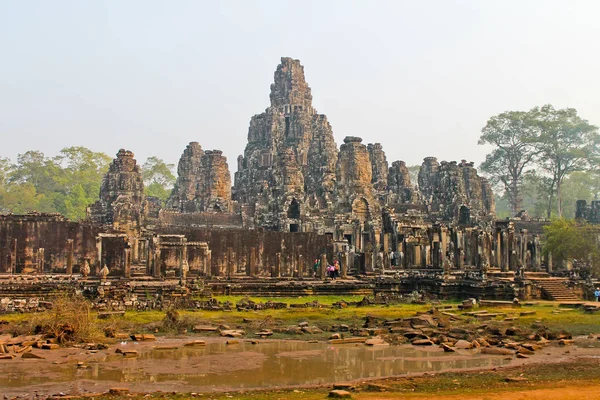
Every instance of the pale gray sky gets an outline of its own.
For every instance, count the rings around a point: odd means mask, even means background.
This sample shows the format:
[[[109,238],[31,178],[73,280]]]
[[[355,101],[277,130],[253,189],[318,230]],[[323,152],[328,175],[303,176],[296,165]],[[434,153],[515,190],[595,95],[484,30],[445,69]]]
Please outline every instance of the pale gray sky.
[[[480,164],[488,150],[476,144],[481,130],[490,116],[508,110],[524,110],[551,102],[556,108],[573,107],[593,124],[600,125],[600,1],[506,1],[326,1],[247,1],[133,1],[55,1],[0,0],[0,155],[16,160],[17,154],[34,148],[52,156],[65,146],[80,145],[114,156],[119,148],[131,149],[140,163],[153,154],[175,164],[188,142],[197,140],[206,149],[222,149],[234,173],[236,157],[244,151],[250,117],[263,111],[269,104],[269,86],[281,56],[300,58],[313,93],[314,106],[329,117],[339,147],[344,136],[352,135],[383,144],[389,162],[400,159],[412,166],[431,154],[441,160],[467,159]]]

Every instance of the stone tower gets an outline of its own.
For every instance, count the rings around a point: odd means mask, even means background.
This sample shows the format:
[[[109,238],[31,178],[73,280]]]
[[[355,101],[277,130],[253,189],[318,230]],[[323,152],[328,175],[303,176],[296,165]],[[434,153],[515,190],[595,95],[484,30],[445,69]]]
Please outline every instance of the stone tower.
[[[231,212],[231,177],[226,159],[220,150],[210,150],[204,151],[197,142],[191,142],[184,151],[179,161],[178,168],[178,177],[170,197],[167,202],[166,209],[182,212]]]
[[[345,137],[343,146],[341,144],[337,167],[337,189],[336,194],[338,198],[338,204],[337,211],[340,211],[352,214],[352,219],[364,220],[379,219],[379,205],[376,199],[373,183],[373,172],[370,154],[368,147],[361,143],[362,139],[358,137]]]
[[[320,114],[313,108],[311,91],[305,79],[303,67],[297,59],[281,58],[281,63],[276,69],[270,95],[271,105],[264,112],[251,118],[248,134],[248,141],[243,156],[238,157],[238,170],[235,175],[233,199],[247,206],[255,225],[278,230],[321,230],[323,217],[332,206],[332,194],[335,188],[335,177],[337,150],[331,127],[325,115]]]
[[[110,165],[108,171],[104,177],[100,189],[99,200],[90,207],[88,211],[91,220],[100,225],[109,226],[111,230],[132,234],[139,234],[145,215],[145,200],[143,180],[140,167],[134,158],[134,154],[130,151],[120,149]]]
[[[404,161],[394,161],[389,169],[388,178],[388,184],[389,190],[392,196],[392,202],[403,203],[411,203],[416,200],[415,197],[415,191],[411,184],[410,173]]]
[[[489,221],[495,217],[495,209],[492,190],[487,180],[479,176],[472,163],[462,160],[460,164],[454,161],[450,162],[442,161],[440,165],[434,157],[426,157],[419,172],[419,187],[431,217],[440,220],[469,224],[484,221]]]

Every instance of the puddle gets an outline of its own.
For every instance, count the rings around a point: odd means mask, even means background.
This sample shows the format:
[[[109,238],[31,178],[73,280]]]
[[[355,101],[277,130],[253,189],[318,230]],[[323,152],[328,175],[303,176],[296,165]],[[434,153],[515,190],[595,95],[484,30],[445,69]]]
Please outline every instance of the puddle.
[[[136,349],[140,353],[137,358],[128,359],[118,354],[108,353],[86,362],[88,369],[77,369],[75,352],[62,356],[66,363],[56,365],[49,362],[37,362],[33,374],[31,364],[19,359],[0,364],[0,388],[49,389],[59,388],[78,390],[91,390],[104,387],[125,386],[134,391],[163,390],[208,391],[223,389],[263,388],[277,386],[312,385],[405,374],[409,373],[498,366],[509,362],[502,357],[483,355],[468,350],[463,353],[445,353],[437,347],[427,349],[404,346],[331,345],[324,343],[311,343],[296,341],[262,341],[256,345],[241,341],[235,345],[227,345],[223,342],[209,342],[205,347],[195,348],[183,347],[181,342],[177,343],[180,347],[173,350],[159,350],[130,343],[123,347]]]

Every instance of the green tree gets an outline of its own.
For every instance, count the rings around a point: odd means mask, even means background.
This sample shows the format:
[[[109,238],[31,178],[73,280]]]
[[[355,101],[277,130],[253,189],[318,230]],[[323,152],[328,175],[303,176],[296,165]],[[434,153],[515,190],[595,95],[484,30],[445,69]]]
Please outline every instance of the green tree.
[[[17,213],[24,213],[32,211],[45,212],[58,212],[72,219],[80,219],[85,217],[86,207],[97,199],[102,179],[108,168],[110,158],[103,153],[96,153],[84,147],[69,147],[61,150],[58,156],[49,158],[39,151],[29,151],[18,156],[16,165],[12,165],[5,159],[0,159],[0,208]]]
[[[539,166],[550,176],[546,186],[548,197],[546,212],[548,218],[551,217],[554,198],[556,195],[558,216],[563,217],[563,183],[566,177],[573,172],[585,170],[598,161],[600,138],[597,127],[577,115],[577,111],[572,108],[568,108],[556,110],[552,105],[547,105],[534,108],[531,112],[534,116],[535,122],[540,134],[536,144],[540,154]]]
[[[17,214],[22,214],[34,211],[40,211],[40,206],[44,200],[44,196],[37,193],[33,184],[26,182],[25,183],[17,184],[4,185],[0,191],[0,210],[4,212],[11,212]]]
[[[144,182],[145,190],[147,196],[153,196],[159,198],[163,203],[167,200],[169,196],[176,179],[173,172],[174,166],[173,164],[168,164],[158,157],[153,156],[148,158],[142,167],[142,174]]]
[[[10,159],[4,157],[0,157],[0,188],[4,186],[7,182],[12,169],[12,165]]]
[[[534,145],[538,137],[536,125],[531,112],[513,111],[508,111],[491,117],[483,129],[478,144],[483,145],[488,144],[494,146],[492,152],[486,155],[486,159],[480,166],[481,171],[487,175],[493,185],[502,187],[504,193],[503,197],[507,200],[513,216],[522,209],[522,199],[521,188],[523,175],[534,162],[539,151]]]
[[[98,197],[102,180],[108,169],[111,158],[104,153],[94,152],[84,147],[78,146],[62,148],[59,155],[53,158],[53,162],[61,167],[61,173],[57,178],[61,188],[53,194],[57,211],[71,219],[82,219],[85,215],[87,206],[95,201]]]
[[[600,253],[598,244],[598,236],[600,231],[598,227],[581,221],[569,220],[561,218],[544,227],[544,231],[546,239],[543,248],[544,255],[552,254],[553,262],[559,263],[566,262],[570,262],[582,269],[597,274],[600,258]]]
[[[40,151],[28,151],[24,153],[17,156],[17,164],[13,166],[9,179],[10,183],[14,183],[18,184],[29,183],[33,185],[38,193],[43,194],[60,190],[60,179],[61,169],[59,165],[55,163],[52,159],[45,157],[44,153]]]

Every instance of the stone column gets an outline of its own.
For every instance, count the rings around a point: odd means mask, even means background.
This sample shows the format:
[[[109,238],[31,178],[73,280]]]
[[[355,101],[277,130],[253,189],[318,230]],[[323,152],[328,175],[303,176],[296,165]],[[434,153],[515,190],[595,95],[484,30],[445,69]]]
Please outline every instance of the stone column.
[[[248,268],[246,272],[248,276],[256,276],[256,249],[252,246],[250,249],[249,259],[249,263]]]
[[[553,265],[552,254],[553,253],[549,252],[547,258],[547,272],[549,273],[553,272]]]
[[[94,275],[98,276],[102,267],[102,240],[103,240],[101,236],[97,236],[99,237],[96,237],[97,260],[94,267]]]
[[[66,274],[70,276],[73,272],[73,239],[68,239],[67,242],[67,261]]]
[[[124,277],[126,278],[130,278],[131,276],[131,257],[132,249],[130,248],[125,248],[124,251]]]
[[[420,268],[422,267],[421,260],[421,248],[420,244],[415,244],[413,247],[413,257],[414,255],[413,261],[413,265],[418,268]]]
[[[502,272],[508,272],[509,270],[509,266],[510,250],[508,233],[503,231],[502,236],[502,248],[501,252],[502,256],[502,263],[501,268]]]
[[[139,262],[139,242],[138,238],[134,238],[132,241],[132,262],[137,263]]]
[[[189,270],[189,266],[185,266],[189,263],[187,259],[188,257],[187,238],[183,237],[185,238],[182,238],[182,246],[180,268],[180,275],[184,284],[187,277],[187,272],[189,271],[184,271],[184,268],[188,268]]]
[[[326,278],[327,270],[326,272],[327,264],[327,257],[325,253],[324,253],[322,254],[321,255],[321,264],[319,270],[319,275],[321,279],[325,279]]]
[[[526,259],[527,251],[527,241],[528,233],[527,229],[522,229],[520,232],[521,245],[520,248],[520,259],[522,264],[526,270],[531,266],[527,265]]]
[[[297,277],[299,278],[303,278],[304,274],[304,269],[303,256],[298,251],[297,255],[297,259],[296,263],[297,267]]]
[[[227,250],[226,272],[227,279],[228,278],[232,278],[234,272],[233,267],[234,269],[233,256],[233,251],[232,247],[228,247]]]
[[[533,251],[532,258],[535,272],[539,272],[541,268],[541,252],[542,254],[539,238],[537,235],[534,235],[532,240],[533,246]]]
[[[205,261],[205,265],[206,271],[207,276],[212,276],[212,250],[208,249],[207,249],[204,260]]]
[[[11,258],[10,273],[12,274],[16,274],[17,266],[17,253],[18,255],[17,248],[17,239],[13,239],[12,241],[11,252]]]
[[[154,250],[153,263],[153,276],[156,278],[160,278],[161,274],[161,270],[160,272],[161,266],[161,255],[160,240],[157,240],[155,244]]]
[[[383,248],[384,254],[387,254],[390,250],[390,233],[384,233],[383,236]]]
[[[145,257],[146,267],[146,275],[150,275],[152,274],[151,270],[152,262],[151,258],[151,254],[149,250],[150,249],[149,242],[150,239],[146,239],[143,243],[143,252]]]
[[[37,272],[39,273],[43,273],[44,271],[45,254],[45,250],[44,248],[40,248],[38,249]]]
[[[441,249],[440,242],[433,242],[433,268],[441,268],[443,267],[441,253]]]
[[[348,252],[344,252],[341,254],[340,267],[340,274],[341,278],[346,278],[348,273],[348,262],[349,256]]]
[[[275,256],[275,265],[271,273],[271,276],[274,278],[279,278],[281,273],[281,253],[279,252],[277,252]]]

